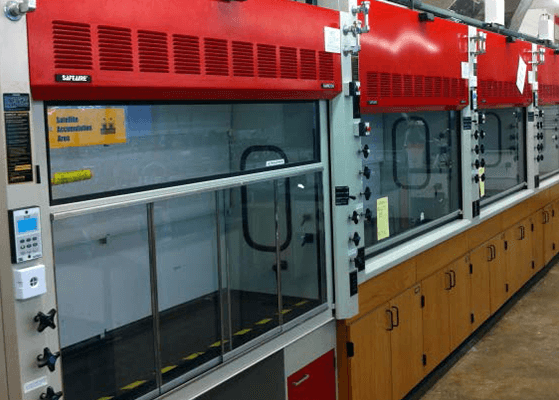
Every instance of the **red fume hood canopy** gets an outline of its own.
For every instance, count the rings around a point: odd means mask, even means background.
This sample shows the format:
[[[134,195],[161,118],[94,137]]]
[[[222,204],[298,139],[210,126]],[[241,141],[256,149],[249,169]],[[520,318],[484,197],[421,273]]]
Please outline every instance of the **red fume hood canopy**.
[[[148,0],[102,1],[44,0],[35,12],[27,17],[28,23],[30,75],[33,98],[40,100],[260,100],[287,99],[332,99],[341,89],[340,54],[325,51],[325,27],[339,28],[339,15],[336,11],[287,0],[224,1],[220,0],[170,0],[164,3]]]
[[[555,54],[554,50],[547,48],[545,50],[545,57],[543,65],[538,66],[538,81],[539,85],[538,92],[540,105],[550,105],[559,104],[559,54]]]
[[[468,26],[438,18],[421,21],[419,12],[389,4],[378,2],[372,2],[370,11],[371,31],[363,35],[361,41],[362,48],[359,58],[359,78],[362,84],[361,109],[362,113],[398,112],[428,110],[456,110],[464,108],[468,103],[467,79],[462,79],[462,62],[468,62]]]

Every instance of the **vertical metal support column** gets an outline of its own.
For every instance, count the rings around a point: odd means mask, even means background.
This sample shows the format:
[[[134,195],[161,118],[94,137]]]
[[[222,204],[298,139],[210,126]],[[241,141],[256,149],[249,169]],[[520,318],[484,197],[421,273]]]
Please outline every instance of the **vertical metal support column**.
[[[225,308],[226,306],[223,292],[222,263],[221,238],[220,210],[219,203],[219,191],[214,191],[215,205],[216,238],[217,248],[217,260],[218,280],[220,312],[220,326],[221,346],[222,354],[226,352],[225,346],[226,340],[230,347],[231,345],[231,334],[226,338],[225,335],[225,327],[224,323],[225,315]],[[232,325],[230,319],[228,322],[228,326]],[[231,317],[230,313],[227,313],[229,320]]]
[[[156,232],[154,216],[154,204],[150,202],[147,206],[148,238],[149,258],[150,275],[151,295],[151,303],[153,318],[154,344],[154,356],[156,368],[156,384],[158,389],[162,386],[161,359],[161,348],[160,327],[158,298],[157,267],[156,252]]]
[[[529,189],[537,189],[539,186],[539,172],[540,150],[537,146],[541,144],[537,137],[538,131],[537,126],[540,122],[538,106],[538,84],[536,78],[539,61],[539,46],[532,43],[532,48],[531,67],[528,72],[530,87],[532,90],[532,102],[527,109],[525,147],[526,151],[527,181]]]
[[[283,312],[282,314],[283,306],[282,292],[281,277],[281,256],[280,239],[281,241],[280,232],[279,222],[278,191],[278,180],[274,180],[273,184],[274,188],[274,210],[275,232],[276,263],[276,276],[277,284],[278,306],[278,321],[280,326],[283,325]]]
[[[361,145],[360,137],[354,135],[354,109],[353,98],[349,92],[349,85],[353,81],[352,70],[352,52],[344,51],[355,46],[357,41],[352,34],[345,35],[341,33],[342,64],[342,80],[345,91],[330,102],[330,157],[332,220],[332,238],[334,269],[335,299],[336,318],[341,319],[350,318],[358,313],[358,295],[352,292],[352,279],[355,287],[357,279],[357,270],[352,260],[357,254],[357,248],[349,239],[355,234],[364,237],[364,230],[363,223],[355,224],[348,219],[352,212],[364,208],[360,194],[363,190],[363,184],[360,172],[362,168],[362,159],[360,155]],[[340,12],[340,25],[343,31],[343,26],[351,26],[357,18],[351,13]],[[347,194],[347,202],[340,195],[345,189]],[[356,5],[354,0],[348,7]],[[362,238],[361,247],[364,241]]]

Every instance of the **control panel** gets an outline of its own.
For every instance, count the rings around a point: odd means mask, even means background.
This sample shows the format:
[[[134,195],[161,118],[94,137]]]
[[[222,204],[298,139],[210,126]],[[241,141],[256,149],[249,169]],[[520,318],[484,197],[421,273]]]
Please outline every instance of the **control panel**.
[[[41,232],[40,211],[39,207],[27,208],[9,211],[12,262],[15,264],[21,263],[42,257],[42,243]]]

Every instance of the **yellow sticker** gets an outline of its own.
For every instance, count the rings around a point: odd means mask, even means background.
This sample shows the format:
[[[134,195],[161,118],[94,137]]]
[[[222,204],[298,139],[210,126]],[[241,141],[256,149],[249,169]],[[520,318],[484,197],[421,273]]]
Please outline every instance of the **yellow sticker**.
[[[64,184],[81,181],[92,179],[93,175],[91,170],[76,170],[78,171],[58,172],[54,173],[51,181],[52,185],[57,185]]]
[[[146,382],[145,380],[139,380],[141,381],[137,381],[130,384],[121,388],[121,390],[131,390],[140,386]]]
[[[59,108],[53,107],[48,110],[49,144],[51,149],[74,147],[117,144],[126,143],[125,108]]]
[[[386,197],[377,199],[377,240],[381,240],[390,237],[389,226],[389,208],[388,197]]]
[[[266,318],[268,319],[264,319],[255,323],[257,325],[263,325],[268,323],[273,319]]]
[[[234,336],[239,336],[244,335],[251,331],[253,329],[248,328],[243,330],[242,330],[235,333]]]
[[[480,179],[479,181],[480,197],[484,197],[485,195],[485,179],[482,180],[483,173],[484,175],[485,173],[485,168],[483,167],[478,170],[478,174]]]
[[[164,374],[176,368],[178,366],[174,365],[172,366],[168,366],[162,369],[161,372],[163,374]]]
[[[32,168],[31,164],[24,164],[20,165],[16,165],[14,169],[14,170],[19,172],[20,171],[27,171],[32,169]]]
[[[189,361],[194,359],[205,353],[206,352],[196,352],[198,353],[194,353],[188,356],[183,358],[183,360],[185,360]]]

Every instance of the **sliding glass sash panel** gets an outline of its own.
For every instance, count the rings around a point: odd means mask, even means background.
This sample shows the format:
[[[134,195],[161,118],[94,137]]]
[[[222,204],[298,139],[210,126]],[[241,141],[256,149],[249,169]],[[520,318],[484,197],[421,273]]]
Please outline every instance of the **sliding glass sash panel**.
[[[208,367],[219,363],[222,352],[221,305],[218,256],[218,239],[215,192],[156,202],[154,208],[158,299],[161,358],[161,370],[164,384],[186,373],[203,366]]]
[[[542,108],[544,112],[543,123],[543,159],[539,164],[539,170],[540,176],[544,176],[549,175],[559,170],[559,106],[548,106]]]
[[[371,115],[364,115],[363,119],[371,124],[372,131],[370,136],[362,138],[362,147],[368,146],[369,154],[364,153],[362,175],[364,176],[362,198],[364,202],[363,216],[365,220],[365,246],[370,247],[385,242],[397,241],[397,237],[407,233],[420,232],[423,225],[437,220],[459,210],[461,196],[460,189],[460,145],[457,127],[457,113],[453,111],[437,112],[399,113]]]
[[[109,396],[125,396],[138,397],[156,388],[155,374],[154,329],[151,302],[150,273],[146,205],[125,208],[54,221],[53,225],[54,247],[56,264],[55,269],[61,354],[63,370],[64,398],[68,400],[94,400]]]
[[[319,161],[319,131],[317,123],[317,104],[313,102],[273,102],[267,103],[121,105],[117,104],[88,106],[80,105],[47,105],[47,111],[51,191],[53,203],[65,202],[191,182],[216,177],[223,177],[239,173]],[[250,156],[244,152],[258,149],[258,154]]]
[[[486,136],[480,140],[480,151],[479,158],[485,161],[485,186],[486,194],[484,198],[488,199],[514,187],[526,182],[525,151],[525,132],[524,109],[516,108],[485,110],[486,122],[481,126]]]

